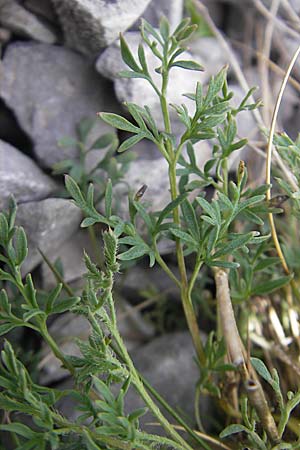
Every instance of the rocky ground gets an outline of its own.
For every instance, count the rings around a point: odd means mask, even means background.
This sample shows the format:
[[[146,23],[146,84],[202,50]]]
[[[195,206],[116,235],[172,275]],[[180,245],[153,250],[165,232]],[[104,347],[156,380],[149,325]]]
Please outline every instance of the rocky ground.
[[[14,195],[18,204],[18,223],[23,225],[27,232],[30,250],[23,272],[33,271],[42,288],[49,288],[54,282],[38,248],[53,262],[59,258],[67,282],[76,284],[84,272],[82,248],[93,250],[88,235],[78,229],[82,213],[62,195],[62,178],[53,175],[52,166],[64,160],[78,159],[78,147],[59,146],[58,141],[66,136],[76,139],[76,128],[83,117],[95,118],[98,110],[125,114],[121,102],[142,102],[150,107],[157,121],[161,120],[158,100],[144,80],[118,78],[118,72],[124,68],[119,49],[118,36],[121,31],[133,50],[137,51],[139,40],[139,21],[142,16],[157,27],[160,15],[165,14],[174,28],[184,14],[184,0],[117,0],[113,1],[69,0],[0,0],[0,43],[2,51],[0,65],[0,209],[5,208],[10,194]],[[285,68],[299,42],[300,28],[300,0],[276,2],[255,0],[207,0],[199,3],[206,22],[211,28],[210,33],[198,33],[190,44],[188,58],[192,57],[207,69],[202,73],[173,70],[168,97],[169,103],[182,103],[181,93],[193,91],[197,80],[204,83],[225,64],[229,64],[229,83],[238,100],[242,98],[247,86],[258,85],[258,96],[263,98],[265,108],[253,116],[242,112],[238,132],[250,142],[244,154],[253,175],[259,177],[264,143],[258,129],[269,126],[271,113]],[[164,326],[160,328],[135,306],[146,297],[148,315],[160,317],[154,306],[159,299],[178,301],[178,294],[162,274],[142,266],[134,269],[134,274],[117,281],[123,287],[116,296],[120,327],[138,368],[172,404],[192,414],[193,383],[197,376],[197,369],[189,356],[194,353],[187,332],[167,328],[170,334],[158,336]],[[126,175],[127,184],[134,192],[147,183],[148,189],[144,199],[154,208],[162,208],[169,199],[166,164],[151,144],[142,143],[133,148],[136,156]],[[300,62],[286,91],[279,117],[278,129],[285,129],[295,138],[299,128]],[[64,324],[52,323],[52,333],[65,347],[66,352],[76,352],[71,336],[88,334],[87,324],[71,321],[66,314]],[[66,376],[45,348],[41,365],[43,383],[67,383]],[[98,118],[88,138],[93,139],[112,130]],[[201,167],[212,152],[210,145],[201,143],[198,160]],[[127,204],[125,187],[118,187],[120,210],[125,212]],[[88,164],[96,165],[103,160],[104,152],[94,151]],[[178,362],[184,369],[185,384],[182,384],[182,373],[174,370]],[[155,68],[155,56],[149,54],[149,65]],[[174,127],[180,127],[173,116]],[[164,248],[166,255],[173,249]],[[180,321],[175,317],[172,326]],[[136,399],[132,398],[132,404],[136,407]],[[172,262],[172,254],[166,257]]]

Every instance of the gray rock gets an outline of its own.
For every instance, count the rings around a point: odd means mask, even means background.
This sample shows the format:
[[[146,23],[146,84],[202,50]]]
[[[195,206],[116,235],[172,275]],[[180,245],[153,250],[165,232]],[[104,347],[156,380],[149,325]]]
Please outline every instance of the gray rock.
[[[143,201],[148,204],[150,210],[156,210],[161,209],[170,201],[170,197],[168,177],[168,169],[167,162],[162,158],[151,160],[140,160],[132,162],[129,169],[126,173],[126,182],[128,186],[121,184],[116,186],[114,190],[115,194],[116,208],[119,212],[121,216],[128,216],[128,189],[134,193],[137,192],[145,183],[147,186],[147,190],[143,197]]]
[[[98,75],[82,56],[62,47],[33,43],[18,43],[10,45],[5,54],[2,71],[0,94],[7,104],[14,112],[21,126],[34,142],[34,153],[43,167],[50,167],[59,160],[78,157],[78,150],[74,148],[58,148],[57,141],[66,135],[76,137],[75,128],[79,121],[85,116],[95,116],[97,111],[106,110],[113,111],[118,109],[109,83]],[[98,136],[112,129],[111,128],[98,119],[96,127]]]
[[[163,123],[159,99],[157,95],[147,81],[142,79],[130,79],[117,77],[120,71],[128,68],[122,60],[119,45],[119,43],[114,43],[112,46],[108,47],[98,59],[96,63],[97,70],[104,76],[114,81],[116,95],[120,102],[133,102],[142,106],[147,104],[158,124]],[[176,67],[171,70],[167,97],[168,103],[180,104],[184,102],[190,110],[193,110],[193,101],[183,97],[183,93],[194,92],[197,81],[205,82],[209,76],[203,72],[187,71]],[[144,46],[149,69],[154,81],[160,85],[161,81],[161,77],[153,70],[160,65],[157,57],[155,57],[148,47]],[[129,32],[125,34],[125,38],[134,56],[136,56],[138,45],[140,41],[140,34],[136,32]],[[190,53],[186,52],[182,55],[182,59],[193,59]],[[170,110],[173,120],[177,118],[176,110]],[[141,91],[143,94],[141,100]]]
[[[52,0],[54,6],[61,22],[64,32],[67,45],[78,50],[83,53],[89,55],[96,55],[104,47],[110,44],[118,38],[119,33],[128,29],[139,17],[148,5],[151,0],[132,0],[129,2],[126,0],[115,0],[111,1],[103,0],[99,0],[96,2],[92,0]]]
[[[48,26],[40,21],[32,14],[15,1],[13,0],[0,0],[0,23],[14,33],[18,35],[33,39],[45,43],[52,44],[57,41],[57,36]]]
[[[52,23],[56,25],[58,20],[58,19],[53,6],[51,2],[51,0],[25,0],[23,4],[25,8]]]
[[[182,19],[184,3],[183,0],[174,0],[171,2],[168,0],[152,0],[143,13],[141,17],[148,21],[152,26],[157,27],[159,26],[160,17],[164,16],[167,18],[170,24],[171,30],[175,29],[176,27]],[[140,24],[140,19],[131,29],[133,30],[137,30]]]
[[[91,244],[87,230],[80,230],[65,242],[58,249],[50,250],[47,254],[47,258],[53,263],[59,259],[63,272],[64,281],[69,284],[81,278],[86,272],[86,268],[83,257],[83,249],[89,254],[91,258],[95,257],[93,246]],[[41,268],[42,283],[45,290],[51,290],[56,284],[56,280],[51,270],[45,262],[43,262]],[[94,251],[100,251],[100,238],[99,240],[99,249]]]
[[[193,359],[194,351],[192,341],[188,332],[179,332],[177,333],[167,334],[155,339],[150,343],[130,353],[136,368],[146,379],[163,397],[172,407],[183,412],[192,418],[194,415],[194,400],[196,383],[199,377],[199,370]],[[143,402],[134,391],[130,389],[125,399],[126,410],[130,412],[137,408],[144,406]],[[141,418],[141,426],[145,425],[145,430],[156,433],[160,431],[158,427],[153,428],[146,425],[149,422],[153,422],[153,417],[148,413]]]
[[[0,210],[6,207],[9,196],[13,195],[18,203],[44,199],[55,191],[57,187],[50,177],[44,174],[41,170],[31,159],[9,144],[1,140],[0,141]]]
[[[11,40],[12,34],[10,30],[1,27],[0,30],[0,45],[6,44]]]
[[[56,198],[51,198],[37,202],[30,202],[19,205],[17,215],[17,224],[23,226],[27,235],[29,251],[28,256],[22,267],[23,273],[27,273],[37,266],[42,261],[42,257],[38,251],[38,247],[47,255],[49,251],[57,249],[74,233],[78,227],[82,218],[81,212],[73,203],[68,200]]]
[[[189,50],[193,58],[200,62],[204,67],[206,76],[209,77],[216,74],[223,66],[230,63],[228,56],[224,51],[219,42],[215,37],[198,37],[200,38],[192,39],[189,43]]]

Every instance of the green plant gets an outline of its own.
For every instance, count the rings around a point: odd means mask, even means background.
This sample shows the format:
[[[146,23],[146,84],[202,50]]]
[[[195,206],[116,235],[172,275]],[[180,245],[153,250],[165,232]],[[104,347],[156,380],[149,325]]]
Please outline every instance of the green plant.
[[[120,37],[122,57],[129,69],[120,74],[128,78],[142,78],[150,84],[159,98],[163,120],[163,129],[158,127],[148,107],[130,103],[126,105],[133,121],[104,111],[98,115],[111,126],[133,134],[119,146],[119,152],[124,152],[144,138],[155,143],[168,165],[170,201],[162,211],[148,211],[143,203],[143,189],[133,197],[129,195],[129,219],[124,219],[113,211],[113,184],[108,181],[104,195],[104,213],[95,208],[93,184],[66,175],[66,188],[75,203],[84,213],[83,228],[100,222],[106,229],[103,234],[105,263],[101,270],[85,255],[87,271],[85,288],[80,296],[61,297],[61,283],[43,299],[38,299],[30,274],[23,282],[20,267],[27,254],[25,231],[14,226],[15,206],[12,202],[9,212],[0,215],[1,260],[6,267],[0,271],[0,279],[16,287],[25,301],[11,309],[6,292],[1,292],[1,335],[16,327],[28,327],[39,333],[74,378],[76,388],[63,392],[35,385],[24,366],[16,357],[10,344],[6,343],[2,354],[0,406],[12,412],[17,411],[29,415],[34,422],[30,427],[10,418],[0,429],[11,432],[15,439],[17,448],[69,448],[142,449],[162,446],[181,449],[202,448],[243,448],[245,444],[256,449],[300,449],[299,434],[290,415],[300,400],[299,394],[285,393],[277,371],[270,372],[260,358],[250,358],[249,321],[254,314],[252,299],[261,295],[268,304],[272,326],[262,333],[263,317],[259,322],[261,334],[252,334],[271,359],[275,355],[297,373],[299,367],[290,354],[284,359],[286,341],[274,342],[272,336],[278,332],[280,314],[286,331],[290,332],[292,325],[290,294],[292,275],[282,273],[264,224],[266,215],[281,211],[277,204],[266,201],[269,183],[255,188],[247,184],[247,169],[241,160],[235,174],[229,174],[228,161],[232,154],[245,146],[248,141],[237,138],[236,115],[258,107],[260,103],[248,104],[252,89],[237,108],[231,105],[232,96],[226,81],[226,67],[210,80],[206,89],[198,82],[194,93],[184,93],[194,104],[194,112],[190,114],[185,104],[171,106],[184,126],[184,132],[178,137],[172,129],[167,94],[170,72],[175,67],[187,70],[203,70],[198,63],[180,58],[184,51],[184,44],[196,28],[185,18],[171,34],[168,22],[162,18],[159,31],[143,20],[141,30],[143,44],[139,45],[137,59],[133,56],[124,38]],[[195,408],[199,432],[193,431],[136,370],[119,334],[112,295],[113,277],[124,262],[135,260],[148,256],[150,265],[158,264],[174,282],[179,289],[187,323],[194,343],[199,371]],[[48,316],[66,311],[84,315],[90,321],[92,332],[88,342],[77,341],[83,356],[79,358],[64,356],[50,335],[47,326]],[[203,344],[200,333],[194,301],[195,291],[201,271],[205,266],[213,272],[216,288],[216,311],[215,330]],[[245,431],[239,442],[231,440],[228,446],[203,431],[199,405],[202,395],[210,395],[215,401],[217,410],[225,412],[228,420],[244,422],[230,425],[221,432],[222,438]],[[139,431],[138,418],[145,410],[124,414],[123,400],[131,383],[169,436],[165,439]],[[74,397],[83,414],[73,424],[60,416],[55,406],[58,399],[67,395]],[[173,240],[180,277],[174,274],[158,250],[158,241],[162,239]],[[213,144],[212,158],[202,168],[198,168],[195,144],[210,139]],[[158,59],[156,71],[161,77],[161,86],[155,83],[148,67],[143,45],[147,45]],[[187,433],[187,439],[183,438],[162,414],[153,398],[164,407]],[[280,310],[274,294],[288,292],[285,304],[290,310]],[[117,381],[123,383],[118,397],[112,396],[111,383]],[[216,192],[211,200],[205,198],[209,186]],[[268,388],[275,392],[274,403],[268,400]],[[296,349],[299,342],[294,334],[292,352]],[[281,182],[290,197],[298,197]],[[279,416],[274,413],[273,408],[279,408]],[[187,271],[188,259],[193,268]]]

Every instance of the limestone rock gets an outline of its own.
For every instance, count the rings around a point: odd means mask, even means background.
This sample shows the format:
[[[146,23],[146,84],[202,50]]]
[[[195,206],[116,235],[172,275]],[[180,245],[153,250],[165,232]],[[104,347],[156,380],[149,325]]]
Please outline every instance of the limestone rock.
[[[184,3],[183,0],[174,0],[171,2],[168,0],[152,0],[143,13],[141,17],[148,21],[152,26],[157,27],[159,26],[160,17],[164,16],[169,20],[171,30],[175,29],[178,24],[182,20]],[[138,20],[136,24],[130,30],[136,30],[140,24],[140,20]]]
[[[50,177],[44,174],[38,166],[31,159],[9,144],[1,140],[0,141],[0,210],[6,207],[9,196],[13,195],[18,203],[22,203],[37,200],[41,200],[52,194],[57,187]]]
[[[97,2],[93,0],[52,0],[54,6],[59,17],[64,32],[66,44],[71,47],[87,55],[96,55],[104,47],[110,44],[118,38],[119,33],[128,29],[140,16],[150,2],[150,0],[98,0]]]
[[[63,159],[74,158],[78,155],[78,150],[74,148],[59,148],[57,144],[58,140],[65,136],[76,137],[75,128],[79,121],[86,116],[96,117],[96,112],[103,110],[116,111],[118,107],[114,101],[114,96],[109,83],[96,73],[83,56],[62,47],[26,42],[28,43],[16,43],[9,46],[5,54],[2,71],[0,94],[6,103],[14,112],[20,125],[33,140],[35,155],[43,167],[50,167],[55,163]],[[98,119],[96,127],[98,136],[112,129]]]
[[[14,0],[0,0],[0,23],[6,28],[10,30],[17,35],[23,36],[29,38],[45,43],[52,44],[57,41],[57,36],[48,26],[40,21],[32,14]]]
[[[204,67],[206,76],[209,77],[216,74],[223,66],[230,63],[228,56],[224,51],[219,42],[215,37],[198,37],[200,38],[192,39],[189,43],[189,50],[193,58],[200,62]]]
[[[122,60],[119,45],[119,43],[114,43],[112,46],[108,47],[98,59],[96,63],[97,70],[104,76],[114,81],[116,95],[120,102],[131,102],[136,103],[142,106],[147,104],[158,124],[163,123],[161,114],[159,98],[147,81],[143,79],[130,79],[118,77],[118,73],[122,70],[127,70],[128,68]],[[208,77],[204,72],[187,71],[176,67],[171,69],[167,99],[168,103],[180,104],[184,102],[190,110],[193,110],[193,101],[183,97],[183,94],[190,93],[195,91],[197,81],[205,82]],[[144,46],[149,69],[154,81],[160,85],[161,81],[161,77],[153,70],[160,65],[158,59],[147,46]],[[140,37],[139,33],[133,31],[125,34],[125,38],[134,56],[136,56]],[[194,58],[186,51],[181,58],[189,60]],[[176,120],[177,116],[175,111],[171,110],[172,118]]]
[[[51,2],[51,0],[25,0],[24,3],[24,7],[28,10],[52,23],[56,25],[58,20],[58,19],[53,6]]]
[[[48,252],[60,248],[63,243],[74,233],[79,226],[82,217],[81,212],[73,203],[68,200],[57,198],[51,198],[36,202],[30,202],[19,205],[17,213],[17,224],[23,226],[27,235],[29,251],[28,256],[22,267],[23,273],[27,273],[37,266],[42,261],[42,257],[38,251],[38,247],[47,255]]]

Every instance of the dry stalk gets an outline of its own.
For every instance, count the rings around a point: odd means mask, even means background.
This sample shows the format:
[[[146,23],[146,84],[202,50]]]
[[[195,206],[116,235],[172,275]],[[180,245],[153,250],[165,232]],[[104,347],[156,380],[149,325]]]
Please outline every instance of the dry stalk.
[[[262,92],[264,108],[263,111],[264,119],[265,123],[269,123],[272,106],[272,102],[270,89],[269,72],[269,68],[265,61],[269,60],[271,50],[272,40],[274,28],[274,20],[268,17],[268,21],[265,30],[263,46],[262,53],[264,56],[264,58],[260,59],[259,64],[261,71]],[[272,17],[276,17],[277,13],[281,0],[273,0],[271,5],[270,12],[272,15]]]
[[[292,37],[297,39],[298,41],[300,36],[298,32],[294,30],[287,25],[280,19],[274,16],[264,5],[261,0],[253,0],[253,4],[262,15],[269,19],[274,20],[274,23],[276,27],[286,33]]]
[[[272,118],[269,137],[267,151],[266,176],[266,184],[271,184],[271,168],[272,156],[273,142],[275,131],[276,122],[280,106],[285,88],[289,78],[291,72],[294,66],[298,56],[300,52],[300,46],[299,46],[293,56],[287,69],[278,94]],[[281,261],[283,267],[286,273],[290,275],[290,272],[281,248],[277,234],[273,215],[274,214],[270,213],[268,214],[271,231],[272,236],[277,253]],[[289,181],[294,190],[297,192],[298,188],[293,176],[289,180]],[[267,201],[271,199],[271,186],[266,194]]]
[[[211,29],[217,39],[224,50],[228,55],[230,60],[230,64],[242,89],[247,93],[250,89],[246,79],[241,68],[238,60],[234,52],[229,44],[222,34],[218,29],[211,18],[207,8],[203,4],[200,0],[193,0],[195,5],[206,22]],[[295,184],[292,173],[288,169],[283,162],[281,158],[276,150],[273,151],[274,158],[277,164],[280,168],[288,181],[293,185],[293,182],[295,186]],[[261,114],[258,109],[254,109],[252,113],[260,129],[264,129],[265,125]],[[253,96],[250,96],[248,101],[255,102]],[[294,32],[297,36],[298,39],[300,35],[298,33]],[[268,14],[270,14],[269,11],[265,8]],[[280,25],[282,23],[284,22],[279,21]],[[290,29],[286,27],[288,30]]]
[[[223,269],[215,267],[214,272],[216,287],[216,291],[218,310],[222,331],[227,347],[230,361],[238,367],[241,377],[244,383],[249,400],[256,411],[261,422],[271,441],[278,442],[279,438],[276,425],[267,403],[264,393],[255,371],[249,361],[246,367],[247,352],[241,340],[237,326],[231,300],[228,277],[228,273]]]

